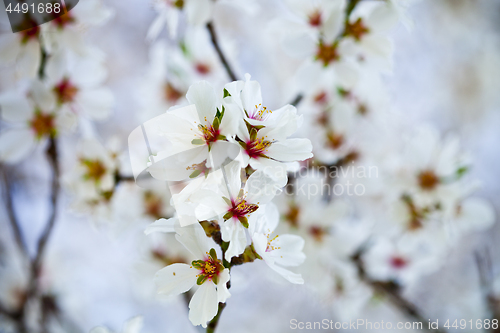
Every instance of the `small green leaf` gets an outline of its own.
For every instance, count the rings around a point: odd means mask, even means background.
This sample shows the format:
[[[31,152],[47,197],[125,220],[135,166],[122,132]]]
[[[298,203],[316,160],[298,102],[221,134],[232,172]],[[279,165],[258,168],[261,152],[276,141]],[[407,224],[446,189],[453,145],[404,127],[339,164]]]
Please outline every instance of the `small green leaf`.
[[[204,261],[202,260],[195,260],[193,261],[192,261],[191,265],[196,268],[198,269],[202,269],[204,266]]]
[[[250,227],[249,226],[248,219],[245,217],[239,217],[238,219],[242,225],[246,228]]]
[[[201,174],[202,170],[198,169],[196,170],[194,170],[189,177],[190,178],[195,178]]]
[[[212,281],[215,282],[213,283],[217,285],[218,283],[218,275],[216,274],[212,276]]]
[[[191,142],[192,144],[197,145],[202,145],[206,142],[202,139],[198,138],[197,139],[193,139]]]
[[[214,130],[216,131],[218,130],[220,125],[220,121],[219,118],[215,117],[217,118],[214,118],[213,125]]]
[[[229,92],[228,93],[227,89],[224,88],[224,96],[223,97],[225,98],[231,96]]]
[[[456,174],[457,178],[461,178],[464,174],[468,172],[468,170],[469,170],[467,166],[463,166],[458,169],[457,168]]]
[[[201,285],[207,280],[208,276],[204,274],[203,274],[199,276],[197,280],[197,284],[200,285]]]
[[[232,206],[232,204],[231,200],[223,196],[222,198],[223,198],[226,203],[230,206]]]
[[[210,257],[215,260],[217,260],[217,254],[214,248],[211,248],[209,252]]]
[[[224,220],[226,220],[230,219],[233,215],[233,213],[231,212],[227,212],[223,217]]]
[[[252,127],[250,130],[250,137],[251,141],[255,141],[257,138],[257,132],[258,132],[256,128]]]

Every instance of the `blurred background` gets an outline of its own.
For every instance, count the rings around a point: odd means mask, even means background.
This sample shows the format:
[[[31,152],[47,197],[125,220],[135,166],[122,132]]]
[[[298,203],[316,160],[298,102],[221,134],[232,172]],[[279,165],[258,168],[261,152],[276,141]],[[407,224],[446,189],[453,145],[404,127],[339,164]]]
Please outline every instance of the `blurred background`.
[[[478,185],[473,197],[485,199],[497,214],[487,226],[465,233],[444,253],[414,269],[425,271],[428,265],[435,267],[427,273],[401,279],[399,287],[389,286],[390,276],[381,283],[373,273],[366,282],[356,274],[357,266],[339,268],[345,281],[341,284],[335,278],[325,286],[313,279],[305,278],[305,285],[291,285],[276,278],[259,262],[233,268],[231,294],[218,328],[218,332],[291,332],[290,321],[312,322],[327,319],[337,321],[362,318],[374,322],[413,322],[425,320],[444,322],[463,319],[472,321],[499,318],[500,280],[500,228],[496,222],[500,206],[500,151],[497,146],[500,140],[500,1],[482,0],[421,0],[407,3],[399,22],[386,33],[393,43],[392,68],[381,70],[380,79],[367,88],[377,93],[383,85],[385,119],[393,133],[372,133],[382,146],[399,146],[407,133],[432,125],[444,137],[450,133],[459,137],[461,150],[469,153],[470,168],[466,176]],[[39,292],[46,296],[42,305],[59,315],[48,315],[49,323],[44,325],[47,332],[84,332],[101,325],[120,333],[125,322],[138,314],[144,317],[143,332],[200,332],[189,321],[184,297],[165,299],[155,295],[154,273],[168,262],[160,250],[178,247],[172,239],[144,235],[143,230],[158,217],[169,217],[168,193],[146,194],[135,188],[128,164],[127,137],[134,128],[169,107],[155,101],[153,92],[156,75],[166,74],[155,59],[155,46],[161,40],[170,56],[174,43],[165,28],[153,42],[146,40],[148,30],[158,14],[152,2],[105,0],[101,3],[112,13],[103,25],[83,24],[78,30],[88,44],[100,50],[99,58],[108,75],[101,83],[111,91],[114,102],[108,119],[95,121],[82,118],[73,129],[60,136],[58,147],[62,190],[57,207],[57,217],[47,245],[41,269]],[[13,312],[25,297],[30,272],[17,246],[7,207],[12,205],[29,254],[33,258],[37,252],[37,243],[50,215],[51,169],[46,157],[47,141],[31,151],[29,155],[17,163],[2,163],[4,205],[0,205],[0,305]],[[300,88],[292,84],[291,74],[302,65],[299,61],[284,55],[269,24],[285,10],[285,4],[278,0],[259,0],[240,5],[226,1],[215,7],[213,22],[223,49],[240,79],[247,72],[262,85],[263,97],[267,104],[275,108],[290,102]],[[82,158],[81,138],[96,137],[107,150],[116,152],[114,163],[120,166],[120,173],[111,208],[83,205],[73,181],[75,166]],[[358,225],[365,233],[381,234],[372,224],[386,217],[369,218],[377,214],[378,199],[371,204],[353,203],[357,212],[350,216],[364,221]],[[0,89],[2,93],[25,87],[12,65],[2,64],[0,71]],[[217,72],[209,79],[217,88],[230,81],[220,63],[216,63]],[[0,312],[0,332],[18,332],[15,320]],[[387,172],[381,171],[377,181],[383,184],[379,194],[391,191],[383,189],[397,176],[390,167]],[[30,303],[28,313],[35,313],[28,326],[38,327],[38,305]],[[11,34],[6,13],[1,11],[1,35]],[[206,44],[194,42],[200,55],[212,47],[206,34]],[[493,328],[466,327],[467,332],[487,332]],[[299,111],[307,115],[307,100],[298,105]],[[442,331],[464,331],[458,328],[439,326]],[[192,83],[200,77],[193,74],[185,80]],[[370,160],[382,170],[384,163]],[[156,248],[156,261],[150,257]],[[180,23],[179,34],[185,33]],[[376,331],[363,328],[359,332]],[[173,55],[168,61],[177,61]]]

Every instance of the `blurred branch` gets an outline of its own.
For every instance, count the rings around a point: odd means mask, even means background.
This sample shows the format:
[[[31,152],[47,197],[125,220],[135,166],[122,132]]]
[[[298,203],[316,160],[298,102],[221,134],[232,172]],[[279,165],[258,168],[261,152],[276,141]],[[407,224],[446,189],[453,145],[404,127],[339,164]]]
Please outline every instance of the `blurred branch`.
[[[20,250],[26,255],[28,255],[28,250],[22,234],[19,222],[15,213],[14,206],[12,198],[12,190],[9,178],[8,178],[4,164],[1,167],[2,176],[4,184],[4,189],[3,193],[5,201],[5,204],[9,220],[14,233],[15,240]]]
[[[474,253],[474,257],[478,271],[482,291],[485,302],[490,313],[490,319],[493,320],[495,319],[500,320],[500,299],[497,298],[493,291],[493,281],[494,279],[490,252],[488,248],[484,248],[483,255],[477,251]],[[490,332],[500,332],[500,327],[495,328],[491,327]]]
[[[229,64],[225,56],[222,51],[218,42],[217,35],[213,26],[212,22],[208,22],[206,26],[210,34],[212,42],[221,62],[225,68],[228,75],[232,81],[237,81],[237,78],[233,70]]]
[[[366,249],[365,245],[361,247],[351,258],[353,262],[356,266],[358,271],[358,276],[362,282],[371,287],[376,292],[382,295],[406,315],[421,323],[423,329],[437,333],[444,333],[447,332],[440,329],[426,329],[428,320],[421,315],[419,310],[415,305],[403,298],[400,294],[400,289],[399,285],[393,282],[380,282],[371,280],[366,274],[361,257]]]
[[[37,277],[43,256],[45,252],[46,246],[56,221],[58,199],[60,190],[60,186],[59,182],[60,172],[58,161],[57,142],[55,138],[51,138],[47,152],[48,160],[52,171],[51,194],[50,200],[51,204],[51,210],[49,218],[44,230],[38,242],[36,255],[32,263],[32,277]]]

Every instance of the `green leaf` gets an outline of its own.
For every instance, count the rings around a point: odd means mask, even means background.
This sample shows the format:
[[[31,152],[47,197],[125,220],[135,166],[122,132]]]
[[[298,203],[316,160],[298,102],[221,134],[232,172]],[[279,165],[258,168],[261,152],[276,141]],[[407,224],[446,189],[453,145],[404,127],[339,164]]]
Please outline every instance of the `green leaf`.
[[[469,168],[467,166],[463,166],[459,168],[456,172],[457,179],[458,178],[460,178],[468,172]]]
[[[201,174],[202,170],[198,169],[194,171],[193,171],[189,177],[190,178],[195,178]]]
[[[249,226],[248,219],[245,217],[239,217],[238,219],[242,225],[246,228],[250,227]]]
[[[231,200],[223,196],[224,201],[230,206],[232,206],[232,204]]]
[[[233,213],[231,212],[227,212],[223,217],[224,220],[226,220],[230,219],[233,215]]]
[[[256,128],[252,127],[250,130],[250,137],[251,141],[255,141],[257,138],[257,132],[258,132]]]
[[[202,269],[203,268],[205,263],[204,262],[203,260],[196,260],[192,261],[191,265],[196,268],[198,269]]]
[[[218,275],[216,274],[215,273],[212,277],[212,280],[217,286],[218,282]]]
[[[206,142],[202,139],[198,138],[197,139],[193,139],[191,142],[192,144],[197,145],[202,145]]]
[[[197,284],[200,285],[201,285],[207,280],[208,276],[204,274],[203,274],[199,276],[197,280]]]
[[[220,121],[219,118],[215,117],[217,118],[214,118],[213,125],[214,130],[216,131],[218,130],[220,125]]]
[[[225,98],[231,96],[229,92],[224,88],[224,96],[223,97]]]
[[[217,254],[214,248],[211,248],[209,252],[210,255],[212,259],[217,260]]]

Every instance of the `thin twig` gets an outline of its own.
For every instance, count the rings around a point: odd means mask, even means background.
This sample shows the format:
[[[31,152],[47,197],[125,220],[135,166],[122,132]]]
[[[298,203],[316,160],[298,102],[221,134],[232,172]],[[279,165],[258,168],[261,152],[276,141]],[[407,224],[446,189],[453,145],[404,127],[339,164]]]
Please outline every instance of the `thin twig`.
[[[232,81],[237,81],[237,78],[233,70],[229,64],[223,52],[222,51],[218,42],[217,35],[213,26],[212,22],[208,22],[206,26],[210,34],[212,42],[221,62],[225,68],[228,75]]]
[[[2,164],[1,169],[3,178],[4,186],[4,193],[5,204],[10,223],[14,233],[15,240],[20,250],[28,257],[28,251],[27,246],[22,235],[22,234],[19,222],[15,213],[12,197],[13,192],[11,186],[10,181],[7,175],[5,167]]]
[[[379,282],[371,280],[366,274],[361,257],[366,248],[363,246],[350,258],[356,266],[358,271],[358,276],[360,280],[370,287],[376,292],[384,296],[401,311],[422,324],[422,328],[437,333],[444,333],[447,332],[440,329],[427,329],[426,323],[429,321],[423,317],[416,306],[401,296],[399,292],[399,285],[393,282]]]
[[[32,263],[32,269],[34,273],[33,277],[37,278],[42,260],[45,252],[46,246],[55,224],[57,213],[57,206],[60,189],[59,179],[60,175],[60,171],[58,161],[57,142],[55,138],[51,138],[47,152],[48,160],[52,171],[51,194],[50,200],[51,206],[51,212],[48,221],[42,234],[38,241],[36,255]]]

